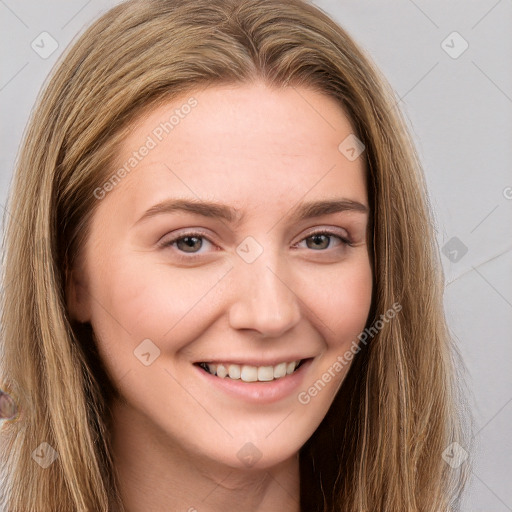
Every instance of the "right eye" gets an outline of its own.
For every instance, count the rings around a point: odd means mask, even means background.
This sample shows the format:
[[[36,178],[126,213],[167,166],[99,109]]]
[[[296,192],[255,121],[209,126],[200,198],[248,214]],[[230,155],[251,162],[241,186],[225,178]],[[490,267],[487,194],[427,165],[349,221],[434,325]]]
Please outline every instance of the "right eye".
[[[206,236],[204,232],[186,232],[172,238],[164,240],[163,242],[159,244],[159,247],[164,248],[169,248],[175,246],[179,253],[179,257],[188,258],[193,258],[203,253],[198,252],[204,245],[203,241],[205,240],[210,244],[214,244]]]

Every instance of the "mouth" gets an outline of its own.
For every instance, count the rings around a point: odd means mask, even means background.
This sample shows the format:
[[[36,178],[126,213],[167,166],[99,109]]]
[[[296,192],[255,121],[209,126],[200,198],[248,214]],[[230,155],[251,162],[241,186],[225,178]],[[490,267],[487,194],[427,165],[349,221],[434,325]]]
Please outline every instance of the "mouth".
[[[287,362],[282,362],[272,366],[255,366],[243,364],[199,362],[200,363],[193,363],[207,373],[222,379],[235,380],[246,382],[268,382],[282,379],[294,373],[304,364],[314,358],[307,358],[299,360]]]

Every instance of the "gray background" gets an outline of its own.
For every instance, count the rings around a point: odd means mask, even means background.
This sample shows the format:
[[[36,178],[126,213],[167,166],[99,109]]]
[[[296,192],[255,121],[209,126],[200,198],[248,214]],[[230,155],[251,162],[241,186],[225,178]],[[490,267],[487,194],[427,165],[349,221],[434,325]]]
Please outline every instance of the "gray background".
[[[371,56],[391,83],[412,130],[426,173],[446,277],[445,307],[450,326],[468,367],[476,423],[477,461],[463,511],[497,512],[512,511],[512,444],[509,433],[512,422],[512,286],[511,217],[512,203],[512,67],[512,0],[452,1],[400,0],[387,2],[318,0],[316,4],[338,21]],[[1,128],[0,213],[5,216],[5,202],[19,144],[35,98],[57,56],[86,25],[117,2],[104,0],[74,1],[30,1],[0,0],[1,56],[0,92]],[[59,46],[50,56],[40,54],[51,49],[52,41],[41,32],[48,32]],[[38,53],[30,46],[39,44]]]

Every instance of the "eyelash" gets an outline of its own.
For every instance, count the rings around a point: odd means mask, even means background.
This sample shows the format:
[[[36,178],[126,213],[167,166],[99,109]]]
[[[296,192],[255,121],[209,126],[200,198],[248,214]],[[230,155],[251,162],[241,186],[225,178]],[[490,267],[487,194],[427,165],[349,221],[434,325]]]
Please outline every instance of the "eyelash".
[[[159,244],[159,247],[164,248],[168,248],[172,246],[177,242],[187,237],[196,238],[204,238],[211,244],[215,245],[204,232],[198,231],[181,234],[177,237]],[[341,241],[342,245],[351,247],[352,243],[349,239],[342,236],[337,232],[326,229],[324,230],[315,231],[310,233],[296,244],[300,243],[316,235],[325,235],[337,238]],[[201,257],[201,253],[187,253],[180,251],[178,251],[181,258],[189,260]],[[314,252],[326,252],[329,248],[317,251]]]

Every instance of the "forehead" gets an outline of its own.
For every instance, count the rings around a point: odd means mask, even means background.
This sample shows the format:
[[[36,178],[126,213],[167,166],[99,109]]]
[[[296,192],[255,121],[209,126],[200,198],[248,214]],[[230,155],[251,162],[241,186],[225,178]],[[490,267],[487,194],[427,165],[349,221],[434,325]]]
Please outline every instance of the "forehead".
[[[193,92],[153,108],[135,120],[118,153],[116,165],[130,170],[110,196],[117,201],[129,203],[133,212],[166,197],[190,197],[221,201],[240,206],[257,204],[264,208],[301,200],[309,200],[328,195],[342,195],[361,202],[366,202],[366,182],[363,156],[351,161],[339,148],[342,142],[353,135],[352,124],[339,104],[329,96],[305,88],[291,87],[276,89],[258,83],[233,86],[213,86]]]

